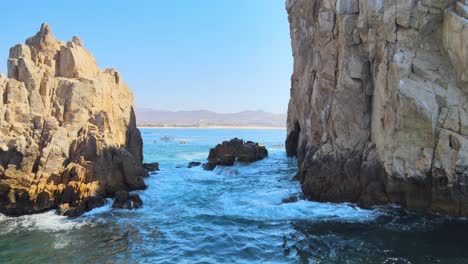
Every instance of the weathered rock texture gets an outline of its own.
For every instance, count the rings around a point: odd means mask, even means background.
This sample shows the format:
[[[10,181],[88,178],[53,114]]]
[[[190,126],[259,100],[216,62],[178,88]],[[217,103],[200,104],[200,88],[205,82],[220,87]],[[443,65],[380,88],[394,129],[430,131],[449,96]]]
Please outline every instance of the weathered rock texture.
[[[142,166],[142,142],[133,111],[133,95],[122,80],[118,72],[112,69],[102,71],[98,67],[93,57],[83,46],[83,42],[76,36],[69,42],[57,41],[48,25],[43,24],[39,32],[33,37],[27,39],[25,44],[19,44],[11,48],[8,61],[8,78],[0,76],[0,153],[0,212],[9,215],[19,215],[39,212],[53,208],[62,208],[65,214],[76,215],[103,204],[103,197],[114,196],[117,191],[140,189],[146,187],[142,177],[146,175],[146,171]]]
[[[286,7],[289,15],[294,61],[294,70],[288,116],[288,135],[286,145],[288,154],[298,158],[299,174],[304,192],[310,200],[337,202],[352,201],[364,206],[388,203],[397,203],[407,208],[425,212],[429,211],[455,215],[468,215],[468,24],[467,1],[443,0],[287,0]]]
[[[228,141],[224,141],[220,144],[218,144],[215,148],[211,148],[209,154],[208,158],[208,162],[204,165],[204,169],[209,170],[213,170],[217,165],[226,166],[232,166],[236,161],[249,163],[260,160],[268,156],[268,152],[265,147],[251,141],[246,142],[241,139],[235,138]]]

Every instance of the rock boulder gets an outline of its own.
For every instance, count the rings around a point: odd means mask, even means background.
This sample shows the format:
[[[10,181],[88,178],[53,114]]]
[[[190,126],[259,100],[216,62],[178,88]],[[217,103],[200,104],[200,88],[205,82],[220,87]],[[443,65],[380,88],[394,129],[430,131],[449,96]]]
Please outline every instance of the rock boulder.
[[[202,165],[202,163],[200,162],[193,161],[189,162],[188,168],[191,168],[196,167]]]
[[[158,171],[159,169],[159,163],[157,162],[153,162],[151,163],[143,163],[143,167],[147,170],[151,172]]]
[[[211,149],[208,158],[208,162],[203,166],[207,170],[213,170],[217,165],[228,166],[232,166],[236,160],[240,162],[246,162],[248,163],[260,160],[268,156],[268,152],[265,147],[251,141],[246,142],[242,139],[234,138],[229,141],[225,141],[215,147]]]
[[[138,194],[130,194],[126,191],[118,191],[115,196],[115,198],[112,205],[112,208],[121,209],[128,209],[128,210],[140,208],[143,204],[142,200],[141,199]]]

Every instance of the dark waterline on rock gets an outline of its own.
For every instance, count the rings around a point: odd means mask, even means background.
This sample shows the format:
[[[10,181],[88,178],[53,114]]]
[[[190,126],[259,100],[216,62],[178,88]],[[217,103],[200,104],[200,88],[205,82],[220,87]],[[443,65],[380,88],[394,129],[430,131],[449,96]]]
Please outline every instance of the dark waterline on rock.
[[[50,212],[16,218],[0,217],[0,263],[47,263],[68,262],[85,263],[100,262],[151,263],[155,262],[168,263],[184,262],[225,263],[304,263],[317,261],[331,263],[468,263],[468,253],[465,249],[468,239],[464,234],[468,232],[468,219],[416,215],[397,208],[387,207],[366,210],[345,204],[323,204],[296,199],[301,193],[299,183],[290,180],[296,173],[295,159],[287,158],[284,149],[280,145],[285,137],[285,130],[188,129],[141,129],[145,146],[145,162],[159,161],[161,170],[147,180],[148,190],[137,192],[144,201],[143,207],[137,210],[112,210],[110,203],[75,219],[67,219]],[[210,147],[223,140],[239,137],[265,144],[269,151],[269,157],[250,165],[238,164],[233,167],[219,167],[212,171],[204,171],[202,166],[187,168],[189,161],[205,161]],[[173,141],[159,141],[164,136],[175,137]]]

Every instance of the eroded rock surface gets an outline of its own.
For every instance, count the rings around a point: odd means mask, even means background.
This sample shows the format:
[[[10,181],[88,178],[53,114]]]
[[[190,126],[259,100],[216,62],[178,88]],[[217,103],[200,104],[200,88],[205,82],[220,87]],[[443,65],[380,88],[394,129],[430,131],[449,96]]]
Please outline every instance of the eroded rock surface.
[[[396,203],[411,209],[426,212],[430,211],[453,215],[468,215],[468,30],[467,1],[442,0],[286,0],[286,6],[289,16],[294,62],[294,69],[288,115],[288,133],[286,148],[289,155],[297,156],[303,191],[310,200],[337,202],[356,202],[363,206],[388,203]]]
[[[135,121],[133,95],[124,83],[118,72],[112,69],[100,70],[91,54],[83,46],[83,42],[76,36],[70,42],[57,41],[48,25],[44,24],[36,35],[26,40],[25,44],[19,44],[11,48],[8,61],[8,78],[0,75],[0,152],[0,212],[9,215],[19,215],[39,212],[58,207],[65,214],[75,216],[102,204],[104,197],[114,196],[117,191],[126,191],[145,188],[143,176],[147,175],[146,169],[142,167],[142,140]]]
[[[208,162],[203,166],[207,170],[213,170],[217,165],[226,166],[232,166],[236,160],[240,162],[244,162],[248,163],[260,160],[268,156],[268,152],[265,147],[251,141],[246,142],[241,139],[235,138],[228,141],[224,141],[220,144],[218,144],[215,148],[211,148],[209,153]]]
[[[124,190],[116,192],[114,202],[113,200],[112,208],[123,209],[128,209],[128,210],[140,208],[141,207],[143,203],[141,199],[138,194],[129,194],[127,191]]]
[[[159,169],[159,163],[157,162],[153,162],[151,163],[143,163],[143,167],[147,170],[151,172],[158,171]]]

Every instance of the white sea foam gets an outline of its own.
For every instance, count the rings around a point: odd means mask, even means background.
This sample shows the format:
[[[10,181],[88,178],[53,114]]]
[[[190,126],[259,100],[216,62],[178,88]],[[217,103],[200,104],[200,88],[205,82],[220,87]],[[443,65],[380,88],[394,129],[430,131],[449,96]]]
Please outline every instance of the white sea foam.
[[[67,233],[60,233],[55,236],[55,240],[53,244],[53,247],[56,249],[61,249],[66,247],[70,245],[72,241],[71,240]]]
[[[227,202],[224,208],[225,208],[224,213],[229,216],[240,217],[255,220],[269,220],[273,221],[292,220],[333,220],[345,222],[362,222],[374,219],[377,215],[376,211],[365,210],[346,204],[336,204],[318,203],[302,200],[299,201],[294,203],[274,204],[266,204],[260,201],[252,201],[248,204],[244,205],[240,205]]]
[[[38,214],[30,215],[26,215],[18,217],[7,217],[3,215],[0,216],[0,220],[2,225],[1,229],[3,234],[13,231],[17,228],[21,229],[25,229],[33,231],[35,230],[51,232],[63,231],[67,231],[76,228],[80,228],[88,223],[82,219],[70,219],[64,216],[57,215],[54,211],[49,211],[47,212]]]
[[[8,217],[2,214],[0,214],[0,223],[8,219]]]
[[[192,152],[190,153],[184,153],[179,155],[180,158],[186,160],[190,161],[197,160],[202,160],[206,159],[208,154],[205,152]]]
[[[108,212],[112,210],[112,199],[108,198],[107,200],[106,198],[106,202],[104,206],[95,208],[90,211],[87,212],[83,214],[83,217],[88,216],[98,215],[104,213]]]

